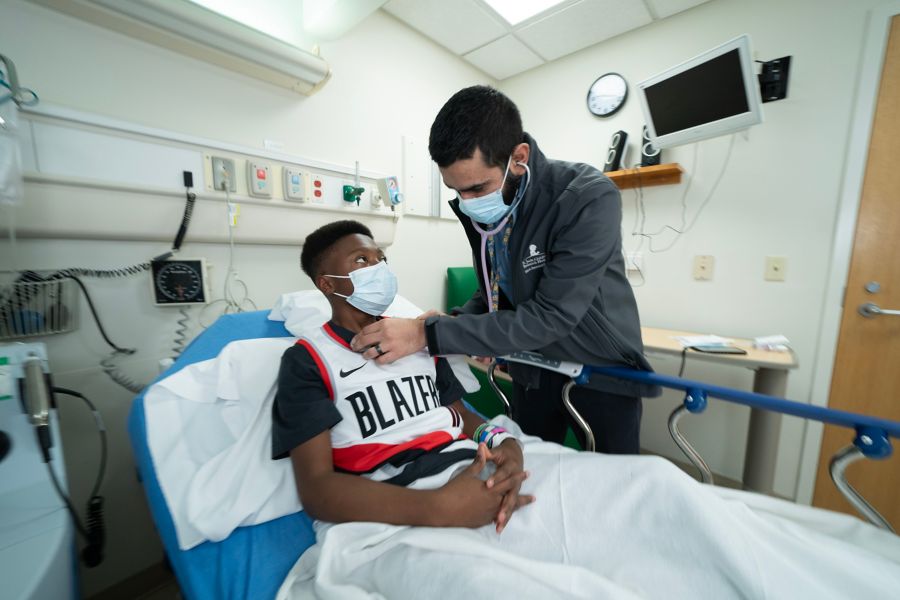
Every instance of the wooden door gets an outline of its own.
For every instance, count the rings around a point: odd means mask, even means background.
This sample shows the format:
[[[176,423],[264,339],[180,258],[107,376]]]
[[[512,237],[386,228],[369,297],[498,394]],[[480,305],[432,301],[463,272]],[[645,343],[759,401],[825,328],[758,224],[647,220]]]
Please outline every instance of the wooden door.
[[[866,318],[857,309],[865,303],[874,303],[883,309],[900,309],[900,15],[893,17],[881,80],[864,179],[828,406],[900,421],[900,316],[878,316]],[[893,439],[894,454],[886,460],[866,460],[857,462],[847,469],[847,479],[896,529],[900,531],[900,440]],[[833,485],[828,474],[828,463],[835,452],[852,441],[853,431],[844,428],[825,426],[813,502],[815,506],[857,514]],[[877,285],[878,292],[866,291],[867,283],[873,291]]]

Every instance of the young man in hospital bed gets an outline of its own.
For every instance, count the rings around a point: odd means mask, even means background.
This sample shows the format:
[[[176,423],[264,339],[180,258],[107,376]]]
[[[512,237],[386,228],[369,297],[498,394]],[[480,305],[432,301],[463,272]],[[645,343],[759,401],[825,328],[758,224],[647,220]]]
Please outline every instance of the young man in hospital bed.
[[[383,366],[363,358],[348,345],[355,332],[378,319],[393,300],[398,286],[371,234],[361,223],[345,221],[325,226],[308,237],[302,251],[302,267],[331,304],[331,320],[321,328],[311,330],[283,354],[273,408],[273,457],[290,457],[302,507],[317,520],[317,543],[296,563],[279,592],[279,598],[333,597],[350,598],[843,598],[900,594],[900,538],[849,517],[751,494],[699,484],[666,461],[655,457],[578,453],[522,435],[513,422],[500,417],[487,424],[463,405],[460,386],[446,364],[422,352]]]

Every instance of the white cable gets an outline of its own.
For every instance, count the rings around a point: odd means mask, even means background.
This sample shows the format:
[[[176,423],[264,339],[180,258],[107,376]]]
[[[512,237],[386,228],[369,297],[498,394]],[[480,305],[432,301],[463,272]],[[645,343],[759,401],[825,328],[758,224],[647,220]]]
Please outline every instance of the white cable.
[[[9,237],[11,268],[12,272],[18,272],[17,240],[16,236],[15,215],[16,207],[11,204],[7,206],[8,208],[9,216],[8,223]]]
[[[631,234],[650,239],[650,253],[660,253],[670,250],[684,234],[691,230],[697,222],[701,214],[714,195],[723,178],[729,164],[735,140],[737,134],[732,134],[723,164],[716,180],[691,221],[687,224],[687,195],[694,178],[693,174],[689,180],[682,195],[682,219],[680,228],[676,228],[669,225],[665,225],[654,233],[644,233],[644,227],[646,220],[646,213],[641,193],[640,202],[641,221],[640,230]],[[667,230],[675,231],[676,235],[668,245],[660,249],[653,248],[653,239]],[[695,144],[695,153],[693,171],[697,168],[697,145]]]

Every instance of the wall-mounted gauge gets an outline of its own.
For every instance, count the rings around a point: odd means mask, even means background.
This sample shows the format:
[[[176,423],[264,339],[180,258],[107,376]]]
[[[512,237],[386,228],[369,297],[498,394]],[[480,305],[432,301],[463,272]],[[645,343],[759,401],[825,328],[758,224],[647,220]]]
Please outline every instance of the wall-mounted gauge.
[[[151,265],[154,300],[156,305],[177,305],[204,304],[208,302],[209,293],[206,287],[205,266],[205,260],[201,259],[183,259],[152,261]]]

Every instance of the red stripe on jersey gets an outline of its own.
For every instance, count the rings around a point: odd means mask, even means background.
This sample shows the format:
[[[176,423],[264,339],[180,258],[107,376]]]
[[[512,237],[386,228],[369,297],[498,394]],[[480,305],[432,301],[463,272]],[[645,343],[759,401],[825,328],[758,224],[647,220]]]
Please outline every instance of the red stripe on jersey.
[[[454,440],[452,435],[444,431],[435,431],[402,444],[358,444],[345,448],[333,448],[333,461],[335,466],[344,470],[356,473],[365,473],[373,471],[397,453],[411,449],[429,450]]]
[[[338,343],[343,346],[352,351],[352,348],[349,343],[340,336],[331,328],[329,323],[324,323],[323,328],[327,335],[333,339]]]
[[[334,400],[334,390],[327,370],[322,360],[311,344],[305,340],[301,339],[297,341],[297,345],[302,345],[309,353],[313,359],[319,371],[330,397]]]

